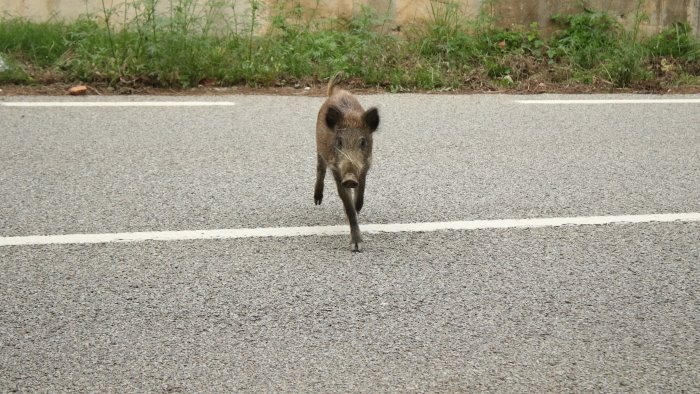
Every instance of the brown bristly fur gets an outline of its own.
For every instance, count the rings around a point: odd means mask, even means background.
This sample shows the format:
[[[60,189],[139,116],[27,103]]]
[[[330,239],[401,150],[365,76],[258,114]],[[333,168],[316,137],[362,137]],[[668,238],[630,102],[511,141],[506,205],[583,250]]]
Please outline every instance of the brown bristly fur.
[[[343,72],[341,71],[337,73],[336,73],[334,77],[329,80],[327,87],[327,97],[328,97],[332,96],[334,88],[341,81],[343,76]]]

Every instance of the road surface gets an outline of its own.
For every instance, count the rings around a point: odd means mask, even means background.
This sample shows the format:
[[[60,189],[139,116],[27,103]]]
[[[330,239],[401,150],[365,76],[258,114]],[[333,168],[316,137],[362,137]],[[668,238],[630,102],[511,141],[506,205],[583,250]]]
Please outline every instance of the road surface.
[[[329,177],[322,206],[313,205],[315,169],[314,123],[322,98],[258,96],[192,97],[0,97],[0,391],[297,392],[651,391],[700,392],[700,96],[592,96],[418,95],[361,95],[362,104],[379,106],[381,120],[359,228],[366,228],[364,253],[351,253],[341,205]],[[597,224],[586,224],[592,218],[605,218]]]

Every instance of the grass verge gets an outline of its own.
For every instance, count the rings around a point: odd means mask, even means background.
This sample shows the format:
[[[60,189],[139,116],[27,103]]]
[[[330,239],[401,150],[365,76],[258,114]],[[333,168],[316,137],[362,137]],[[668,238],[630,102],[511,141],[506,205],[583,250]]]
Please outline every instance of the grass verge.
[[[608,14],[586,8],[575,14],[552,16],[557,31],[545,38],[538,24],[504,30],[486,9],[475,19],[466,18],[456,2],[432,1],[430,19],[400,33],[391,31],[381,12],[366,7],[350,18],[320,19],[315,17],[316,9],[305,9],[296,2],[283,2],[264,10],[260,1],[248,0],[245,12],[240,12],[235,0],[211,0],[203,5],[190,0],[139,0],[111,9],[104,7],[100,14],[83,16],[73,22],[50,21],[41,23],[7,17],[0,19],[0,55],[6,67],[0,68],[0,83],[38,84],[58,81],[106,84],[110,86],[145,86],[183,88],[200,85],[221,86],[242,85],[260,87],[313,84],[340,70],[344,71],[356,87],[376,87],[393,91],[432,90],[485,90],[506,89],[529,90],[537,86],[587,86],[604,89],[623,88],[657,91],[680,86],[697,86],[700,79],[700,43],[687,24],[677,24],[652,37],[640,38],[638,25],[646,16],[638,12],[634,29],[626,30]]]

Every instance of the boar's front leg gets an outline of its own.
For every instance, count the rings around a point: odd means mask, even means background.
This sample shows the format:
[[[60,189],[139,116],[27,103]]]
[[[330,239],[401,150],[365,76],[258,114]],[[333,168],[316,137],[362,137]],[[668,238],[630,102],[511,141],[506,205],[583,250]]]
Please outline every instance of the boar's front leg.
[[[317,162],[316,179],[314,191],[314,200],[316,205],[320,205],[322,201],[323,197],[324,182],[326,171],[327,166],[325,162],[321,156],[317,154]]]
[[[357,214],[353,203],[351,194],[349,190],[342,186],[342,179],[339,173],[333,170],[333,173],[337,187],[338,193],[343,203],[346,215],[350,224],[351,236],[351,250],[354,252],[360,252],[361,250],[362,239],[358,223]]]
[[[367,174],[367,171],[363,171],[360,175],[358,185],[354,193],[354,201],[356,212],[360,212],[363,206],[365,187],[366,178]]]

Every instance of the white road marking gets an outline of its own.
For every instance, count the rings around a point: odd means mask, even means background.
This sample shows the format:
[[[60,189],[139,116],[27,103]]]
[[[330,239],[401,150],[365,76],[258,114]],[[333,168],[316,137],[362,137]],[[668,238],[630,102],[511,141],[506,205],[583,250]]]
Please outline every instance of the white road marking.
[[[517,100],[514,102],[521,104],[554,105],[585,105],[616,104],[700,104],[700,99],[567,99],[546,99],[542,100]]]
[[[137,232],[125,233],[81,234],[0,237],[0,246],[40,245],[55,244],[84,244],[126,242],[198,240],[244,238],[277,237],[323,236],[347,234],[349,230],[348,225],[329,226],[254,228],[178,231]],[[362,231],[366,233],[427,232],[450,230],[466,230],[549,227],[630,223],[673,222],[693,222],[700,221],[700,211],[689,213],[607,216],[541,218],[436,222],[381,224],[366,224],[360,226]]]
[[[39,102],[4,102],[0,101],[0,106],[11,107],[198,107],[221,106],[232,106],[236,103],[228,101],[61,101]]]

